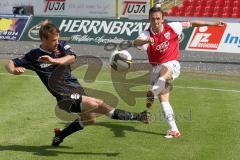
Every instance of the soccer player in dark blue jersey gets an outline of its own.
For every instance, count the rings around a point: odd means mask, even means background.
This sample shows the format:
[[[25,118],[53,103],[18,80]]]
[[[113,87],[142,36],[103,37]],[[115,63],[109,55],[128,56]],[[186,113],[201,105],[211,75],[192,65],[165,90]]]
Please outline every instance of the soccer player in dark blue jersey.
[[[64,138],[72,134],[73,133],[83,129],[85,122],[90,123],[90,122],[94,123],[96,118],[95,114],[103,114],[113,119],[126,120],[135,120],[145,122],[149,122],[150,116],[148,112],[135,113],[129,112],[115,108],[103,102],[102,100],[87,96],[83,88],[79,83],[77,79],[71,74],[71,69],[70,65],[75,63],[76,59],[76,54],[72,51],[70,46],[64,41],[59,40],[59,35],[60,31],[56,26],[49,22],[45,20],[42,24],[39,31],[39,35],[41,40],[41,44],[39,48],[33,49],[21,57],[10,60],[6,65],[6,70],[10,73],[15,75],[19,75],[23,73],[27,69],[35,71],[43,83],[51,94],[56,98],[59,108],[64,110],[67,112],[78,113],[87,119],[85,120],[79,118],[74,121],[68,126],[64,130],[59,129],[55,129],[55,135],[52,142],[52,146],[58,146],[62,142]]]

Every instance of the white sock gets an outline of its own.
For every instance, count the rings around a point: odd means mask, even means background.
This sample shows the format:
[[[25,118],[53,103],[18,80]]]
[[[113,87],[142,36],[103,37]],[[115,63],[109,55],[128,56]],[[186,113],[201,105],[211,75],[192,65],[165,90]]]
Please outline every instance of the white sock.
[[[161,106],[165,115],[165,118],[172,132],[173,131],[178,131],[177,125],[176,125],[173,111],[172,107],[169,102],[161,102]]]
[[[113,108],[110,112],[105,115],[109,117],[112,118],[113,114],[115,110],[115,108]]]
[[[157,81],[157,83],[156,81],[152,88],[152,90],[155,96],[159,95],[161,92],[165,87],[166,80],[164,78],[160,77]]]

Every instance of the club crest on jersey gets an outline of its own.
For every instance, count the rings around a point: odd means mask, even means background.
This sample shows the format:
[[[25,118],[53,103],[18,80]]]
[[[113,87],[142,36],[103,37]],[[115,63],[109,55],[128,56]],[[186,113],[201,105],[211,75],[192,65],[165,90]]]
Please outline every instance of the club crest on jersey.
[[[164,37],[169,40],[170,38],[170,32],[168,32],[164,34]]]
[[[65,45],[64,48],[66,50],[71,48],[70,45]]]

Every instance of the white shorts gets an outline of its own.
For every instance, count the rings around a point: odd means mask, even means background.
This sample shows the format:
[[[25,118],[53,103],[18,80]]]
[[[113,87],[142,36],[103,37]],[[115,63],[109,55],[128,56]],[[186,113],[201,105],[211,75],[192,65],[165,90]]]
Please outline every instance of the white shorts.
[[[173,61],[169,61],[165,63],[159,64],[160,65],[153,66],[150,76],[150,82],[152,86],[156,81],[157,81],[160,76],[160,71],[162,68],[164,66],[172,70],[172,80],[173,80],[179,77],[180,73],[180,65],[178,61],[174,60]]]

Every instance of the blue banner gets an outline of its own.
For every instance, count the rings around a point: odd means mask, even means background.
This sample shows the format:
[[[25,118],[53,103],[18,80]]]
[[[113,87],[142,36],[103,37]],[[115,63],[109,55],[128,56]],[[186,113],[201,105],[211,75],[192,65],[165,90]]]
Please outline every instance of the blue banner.
[[[10,40],[14,41],[19,40],[30,18],[29,16],[15,17],[14,17],[10,15],[0,15],[0,40]]]

